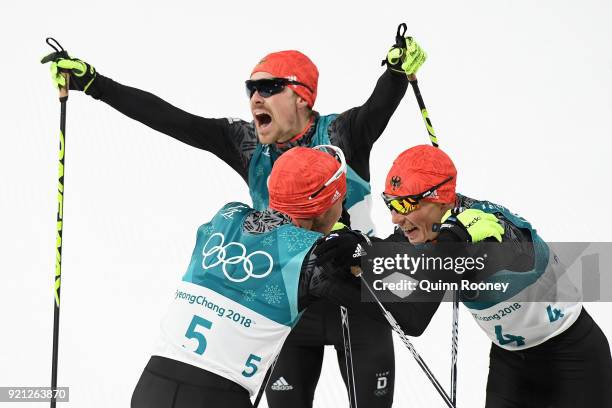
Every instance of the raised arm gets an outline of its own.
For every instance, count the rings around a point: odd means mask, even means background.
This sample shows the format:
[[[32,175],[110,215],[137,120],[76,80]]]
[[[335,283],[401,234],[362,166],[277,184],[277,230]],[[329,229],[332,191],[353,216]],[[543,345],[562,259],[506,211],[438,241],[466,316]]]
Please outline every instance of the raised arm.
[[[344,150],[348,163],[365,181],[369,180],[369,156],[373,145],[381,135],[406,92],[408,85],[408,75],[415,74],[426,59],[426,53],[412,40],[403,49],[396,45],[392,47],[384,61],[387,65],[387,69],[381,76],[368,100],[362,105],[348,110],[341,114],[330,126],[330,135],[334,142]],[[401,57],[395,56],[399,52]]]

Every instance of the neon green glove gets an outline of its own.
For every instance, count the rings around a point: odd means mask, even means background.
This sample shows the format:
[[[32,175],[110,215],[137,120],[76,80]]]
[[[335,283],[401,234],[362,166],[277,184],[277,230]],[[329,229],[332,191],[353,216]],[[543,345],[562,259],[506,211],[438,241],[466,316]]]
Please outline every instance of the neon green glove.
[[[59,73],[64,72],[70,72],[69,90],[74,90],[83,91],[88,94],[96,78],[96,71],[94,67],[83,61],[75,58],[65,58],[56,56],[57,53],[52,53],[42,58],[41,63],[51,62],[50,69],[53,83],[56,87],[65,86],[65,78]]]
[[[455,234],[461,241],[468,242],[479,242],[491,237],[495,238],[498,242],[502,242],[502,236],[504,232],[504,228],[499,222],[495,215],[476,209],[456,209],[454,210],[449,210],[444,214],[439,232],[448,231]]]
[[[415,75],[419,69],[427,59],[427,54],[412,37],[405,37],[396,43],[389,51],[385,60],[383,60],[383,65],[385,62],[392,71],[404,73],[407,75]]]

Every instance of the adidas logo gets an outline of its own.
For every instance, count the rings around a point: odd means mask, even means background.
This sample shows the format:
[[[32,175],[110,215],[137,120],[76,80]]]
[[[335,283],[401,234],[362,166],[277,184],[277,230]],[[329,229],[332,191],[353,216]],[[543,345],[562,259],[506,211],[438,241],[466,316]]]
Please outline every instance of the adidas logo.
[[[272,390],[277,391],[285,391],[292,390],[293,386],[287,383],[287,381],[283,378],[285,377],[281,377],[273,383],[271,387]]]
[[[362,248],[361,244],[357,244],[356,250],[355,251],[353,255],[353,258],[358,258],[367,255],[367,252]]]

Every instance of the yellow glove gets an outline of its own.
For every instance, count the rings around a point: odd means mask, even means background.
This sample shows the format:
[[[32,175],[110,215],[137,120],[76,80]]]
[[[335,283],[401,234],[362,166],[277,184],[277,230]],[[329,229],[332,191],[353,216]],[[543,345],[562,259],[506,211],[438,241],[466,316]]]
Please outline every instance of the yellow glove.
[[[498,242],[502,242],[502,237],[504,232],[504,228],[499,222],[495,215],[476,209],[466,209],[459,212],[448,210],[443,217],[439,231],[449,230],[464,241],[471,242],[479,242],[491,237],[495,238]]]

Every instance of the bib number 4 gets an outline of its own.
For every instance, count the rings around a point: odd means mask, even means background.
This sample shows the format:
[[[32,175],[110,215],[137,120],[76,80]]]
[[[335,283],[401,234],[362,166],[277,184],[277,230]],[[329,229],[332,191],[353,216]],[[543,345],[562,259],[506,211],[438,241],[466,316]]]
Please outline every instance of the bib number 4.
[[[526,343],[524,342],[525,338],[521,336],[517,336],[510,334],[502,334],[502,325],[495,325],[495,333],[498,341],[500,345],[504,345],[516,342],[516,346],[522,346]]]

